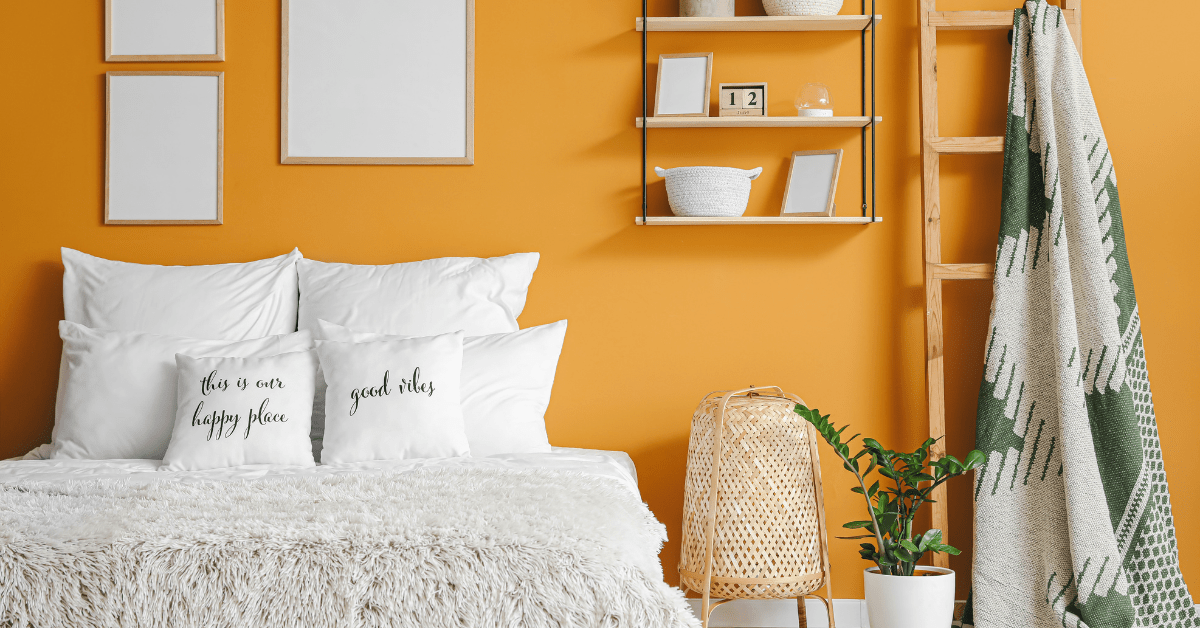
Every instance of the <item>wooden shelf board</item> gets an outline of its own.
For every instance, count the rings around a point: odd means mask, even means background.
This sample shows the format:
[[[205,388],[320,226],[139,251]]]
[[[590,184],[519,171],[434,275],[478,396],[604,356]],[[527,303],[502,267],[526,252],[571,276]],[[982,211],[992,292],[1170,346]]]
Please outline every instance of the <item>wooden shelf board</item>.
[[[751,16],[729,17],[648,17],[649,31],[655,31],[861,31],[870,27],[870,17],[866,15],[837,15],[833,16]],[[642,31],[642,18],[635,19],[635,31]],[[875,22],[883,20],[883,15],[875,15]],[[1012,20],[1010,12],[1009,18],[1010,24]]]
[[[679,117],[650,117],[648,128],[768,128],[791,127],[826,128],[862,128],[870,125],[870,116],[807,117],[789,116],[744,117],[726,116],[681,116]],[[634,119],[636,128],[642,128],[643,118],[639,117]],[[882,123],[883,117],[875,117],[875,124]]]
[[[742,217],[688,217],[666,216],[650,216],[643,222],[642,216],[636,216],[635,225],[662,226],[704,226],[727,225],[861,225],[882,222],[882,217],[852,217],[846,216],[824,217],[786,217],[774,216],[762,217],[758,216]]]

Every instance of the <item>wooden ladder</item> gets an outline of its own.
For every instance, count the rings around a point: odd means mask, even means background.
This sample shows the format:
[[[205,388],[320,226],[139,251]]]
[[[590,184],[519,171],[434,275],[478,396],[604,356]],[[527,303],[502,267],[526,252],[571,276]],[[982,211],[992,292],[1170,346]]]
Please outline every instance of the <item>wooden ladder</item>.
[[[993,278],[993,263],[941,263],[940,219],[940,156],[944,154],[988,154],[1004,152],[1004,137],[943,137],[939,135],[937,93],[937,30],[1010,30],[1013,24],[1013,11],[936,11],[936,0],[918,0],[920,27],[920,104],[922,135],[922,184],[926,309],[925,323],[927,399],[930,437],[940,440],[931,448],[931,456],[937,458],[945,455],[945,391],[943,353],[942,280],[984,280]],[[1082,53],[1082,0],[1059,0],[1077,49]],[[949,543],[947,495],[944,483],[933,493],[932,527],[943,530],[943,543]],[[949,555],[939,552],[932,558],[935,566],[948,567]]]

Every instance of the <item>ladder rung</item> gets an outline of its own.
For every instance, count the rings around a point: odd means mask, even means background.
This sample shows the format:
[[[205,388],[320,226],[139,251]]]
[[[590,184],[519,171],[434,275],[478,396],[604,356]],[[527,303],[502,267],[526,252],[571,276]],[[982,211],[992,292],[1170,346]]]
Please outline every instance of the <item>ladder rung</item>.
[[[943,154],[978,154],[1003,153],[1005,137],[938,137],[930,140],[931,147],[937,152]]]
[[[1014,13],[1010,11],[937,11],[929,13],[929,26],[945,30],[1002,30],[1011,29],[1014,21]]]
[[[929,26],[944,30],[1008,30],[1012,28],[1014,20],[1014,11],[933,11],[928,14]],[[1075,9],[1062,10],[1063,17],[1068,24],[1079,24],[1079,17]]]
[[[930,264],[933,270],[933,279],[958,280],[991,279],[994,274],[994,266],[990,264]]]

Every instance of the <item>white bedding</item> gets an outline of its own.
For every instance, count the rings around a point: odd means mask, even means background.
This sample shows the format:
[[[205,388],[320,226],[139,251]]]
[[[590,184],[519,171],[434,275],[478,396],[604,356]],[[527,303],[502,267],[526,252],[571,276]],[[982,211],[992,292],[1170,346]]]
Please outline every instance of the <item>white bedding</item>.
[[[159,471],[160,460],[120,460],[32,459],[0,461],[0,485],[26,481],[52,481],[74,479],[109,479],[125,477],[133,481],[247,480],[291,476],[327,476],[351,473],[378,473],[431,468],[538,468],[574,471],[617,479],[634,492],[638,493],[636,473],[632,459],[625,452],[555,447],[550,453],[503,454],[486,457],[472,457],[377,461],[308,467],[277,465],[251,465],[196,471]],[[26,457],[36,457],[45,449],[44,445]]]

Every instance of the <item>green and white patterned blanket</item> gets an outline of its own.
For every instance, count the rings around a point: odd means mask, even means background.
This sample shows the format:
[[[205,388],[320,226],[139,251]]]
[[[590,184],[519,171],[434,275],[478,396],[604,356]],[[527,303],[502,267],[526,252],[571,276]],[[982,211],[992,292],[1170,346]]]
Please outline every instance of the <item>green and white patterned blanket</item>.
[[[1058,8],[1039,0],[1016,12],[1004,167],[1002,215],[985,373],[979,397],[976,445],[988,458],[977,477],[972,602],[962,623],[980,628],[1167,627],[1200,626],[1200,621],[1179,569],[1173,521],[1148,378],[1139,317],[1125,241],[1113,165],[1084,69]]]

